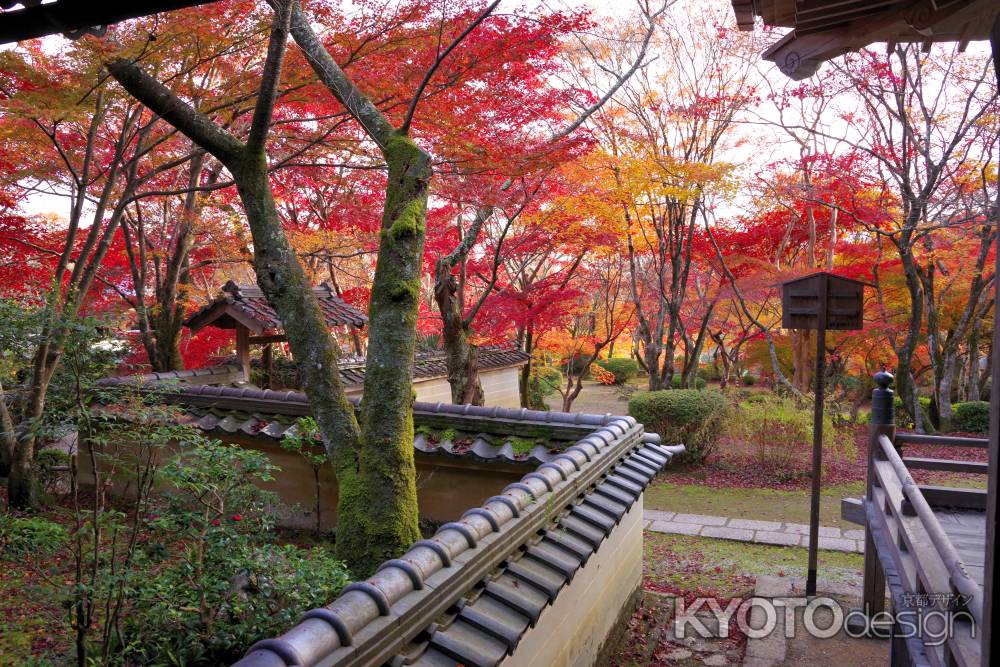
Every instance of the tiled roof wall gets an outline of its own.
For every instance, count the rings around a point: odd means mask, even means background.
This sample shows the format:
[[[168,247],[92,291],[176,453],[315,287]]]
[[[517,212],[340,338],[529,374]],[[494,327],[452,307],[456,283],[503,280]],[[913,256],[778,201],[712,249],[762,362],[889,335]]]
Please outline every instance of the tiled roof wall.
[[[631,417],[616,417],[482,505],[466,512],[459,521],[444,525],[432,539],[419,541],[402,557],[385,562],[371,578],[349,585],[331,605],[306,613],[301,622],[283,635],[257,643],[238,664],[242,667],[275,667],[325,665],[429,664],[496,665],[514,651],[519,641],[640,496],[650,480],[682,447],[662,447],[652,442]]]

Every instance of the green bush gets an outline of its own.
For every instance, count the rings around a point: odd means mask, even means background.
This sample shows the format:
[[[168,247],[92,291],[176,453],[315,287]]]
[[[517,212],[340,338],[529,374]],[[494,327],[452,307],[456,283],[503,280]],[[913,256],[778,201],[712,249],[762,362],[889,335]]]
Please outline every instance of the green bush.
[[[716,382],[721,380],[721,372],[717,367],[713,366],[700,367],[697,373],[699,378],[701,378],[709,382]]]
[[[686,457],[695,461],[702,461],[710,455],[716,447],[724,425],[727,411],[727,404],[722,394],[713,390],[683,390],[679,389],[636,393],[629,402],[629,413],[650,431],[658,433],[666,444],[681,443],[686,446]]]
[[[754,464],[773,473],[780,482],[808,473],[813,431],[813,407],[799,407],[794,400],[763,394],[755,394],[739,404],[738,411],[729,422],[728,432],[735,439],[742,442],[751,456]],[[827,412],[824,416],[824,456],[830,459],[851,459],[856,456],[856,448],[849,430],[834,427],[834,414]]]
[[[19,518],[9,514],[0,514],[0,554],[10,557],[35,556],[51,554],[59,549],[68,539],[67,531],[59,524],[38,517]]]
[[[753,386],[757,381],[757,377],[751,374],[747,373],[739,377],[740,381],[743,385],[748,386]]]
[[[40,488],[50,495],[56,491],[63,476],[63,471],[68,470],[71,460],[68,453],[60,449],[50,447],[38,451],[35,457],[34,464],[37,482]]]
[[[125,619],[123,634],[129,638],[130,648],[126,654],[133,664],[165,664],[204,665],[229,664],[239,659],[250,645],[266,637],[275,635],[293,625],[304,612],[329,603],[350,580],[349,571],[324,548],[303,549],[292,545],[255,544],[244,534],[216,530],[205,544],[203,573],[192,587],[192,565],[185,559],[136,582],[136,602]]]
[[[122,634],[129,642],[120,649],[126,664],[165,664],[202,665],[228,664],[238,659],[248,646],[293,624],[304,611],[329,602],[351,578],[344,565],[323,548],[309,549],[271,544],[276,497],[257,485],[272,480],[277,470],[265,453],[206,439],[188,447],[162,468],[161,475],[169,487],[159,513],[147,521],[153,532],[136,557],[139,565],[129,582],[133,602],[123,620]]]
[[[971,402],[964,402],[954,405],[954,411],[952,423],[956,430],[969,432],[984,433],[988,432],[990,419],[989,410],[990,404],[985,401],[973,401]]]
[[[695,376],[695,389],[700,390],[707,388],[707,382],[703,377]],[[671,385],[673,389],[681,389],[681,376],[679,373],[675,373],[672,378]]]
[[[563,380],[563,375],[557,368],[541,365],[537,366],[533,365],[531,369],[528,385],[528,401],[530,409],[541,410],[549,410],[544,398],[556,392]]]
[[[638,374],[639,366],[635,360],[628,358],[610,358],[596,361],[597,365],[613,374],[615,378],[615,384],[620,385],[633,378]]]

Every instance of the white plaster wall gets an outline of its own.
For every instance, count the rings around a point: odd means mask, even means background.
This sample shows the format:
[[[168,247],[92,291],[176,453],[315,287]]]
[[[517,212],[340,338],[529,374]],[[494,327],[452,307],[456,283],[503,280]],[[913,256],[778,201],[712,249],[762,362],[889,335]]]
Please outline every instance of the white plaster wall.
[[[521,367],[513,367],[481,372],[481,381],[484,392],[486,406],[496,406],[514,408],[521,408],[518,378]]]
[[[481,371],[480,376],[484,392],[484,405],[489,406],[495,406],[513,408],[521,407],[518,381],[519,367],[497,369]],[[451,403],[450,385],[445,377],[414,381],[414,388],[417,401],[433,403],[442,402]],[[362,387],[358,386],[347,389],[348,395],[360,395]]]
[[[589,667],[595,664],[600,651],[620,620],[624,608],[642,584],[643,537],[642,528],[643,497],[641,496],[584,567],[577,572],[570,585],[560,592],[554,604],[543,611],[535,627],[529,630],[511,656],[501,664],[505,667]]]

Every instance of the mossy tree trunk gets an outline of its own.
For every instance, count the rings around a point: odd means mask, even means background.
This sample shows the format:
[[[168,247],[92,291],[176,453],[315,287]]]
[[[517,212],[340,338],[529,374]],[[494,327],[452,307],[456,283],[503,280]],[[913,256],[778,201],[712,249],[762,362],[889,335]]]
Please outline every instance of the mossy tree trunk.
[[[397,555],[419,537],[413,447],[412,378],[428,190],[432,172],[430,156],[407,137],[405,131],[423,88],[417,92],[402,130],[397,130],[333,61],[295,1],[275,4],[275,16],[258,97],[246,144],[178,98],[131,61],[117,60],[108,64],[109,71],[131,94],[225,164],[234,177],[253,235],[257,282],[285,325],[288,342],[335,469],[339,487],[337,551],[357,578],[365,576],[386,557]],[[280,224],[269,181],[265,147],[289,31],[319,77],[379,147],[389,167],[377,263],[369,311],[369,348],[360,423],[336,373],[337,350],[298,260]]]
[[[373,565],[395,555],[419,537],[413,446],[413,360],[416,342],[416,321],[419,307],[428,187],[432,173],[430,156],[404,135],[395,134],[383,148],[389,171],[378,256],[369,309],[369,342],[361,414],[362,435],[352,484],[340,486],[338,525],[349,525],[352,529],[338,536],[338,553],[350,556],[350,561]]]
[[[357,488],[361,431],[354,409],[346,397],[337,372],[337,348],[327,328],[304,272],[282,228],[271,189],[265,147],[288,35],[289,10],[280,7],[276,12],[257,102],[247,140],[243,143],[206,116],[192,108],[130,60],[118,59],[107,64],[108,70],[125,89],[156,113],[222,162],[232,174],[246,214],[254,244],[254,267],[259,286],[284,323],[289,346],[297,363],[302,383],[331,459],[341,488]],[[338,543],[338,551],[356,575],[364,576],[374,564],[355,557]],[[345,536],[358,529],[349,520],[338,525],[338,533]],[[386,549],[400,550],[406,544],[385,544]],[[414,515],[412,532],[416,533],[416,519]],[[353,541],[344,538],[345,547]],[[415,507],[415,494],[410,503]]]

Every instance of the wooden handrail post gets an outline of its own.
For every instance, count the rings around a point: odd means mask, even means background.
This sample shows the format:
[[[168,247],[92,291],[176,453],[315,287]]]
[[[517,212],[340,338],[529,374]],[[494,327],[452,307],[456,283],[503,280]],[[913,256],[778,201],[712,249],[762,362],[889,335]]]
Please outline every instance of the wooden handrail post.
[[[893,375],[883,370],[873,376],[876,386],[872,394],[871,414],[869,422],[868,457],[865,503],[866,511],[874,496],[873,488],[877,481],[874,471],[874,460],[880,451],[879,440],[882,435],[887,436],[895,445],[895,394],[890,386],[894,380]],[[870,618],[885,611],[886,580],[877,552],[870,526],[866,520],[865,533],[863,596],[862,603],[864,613]]]

